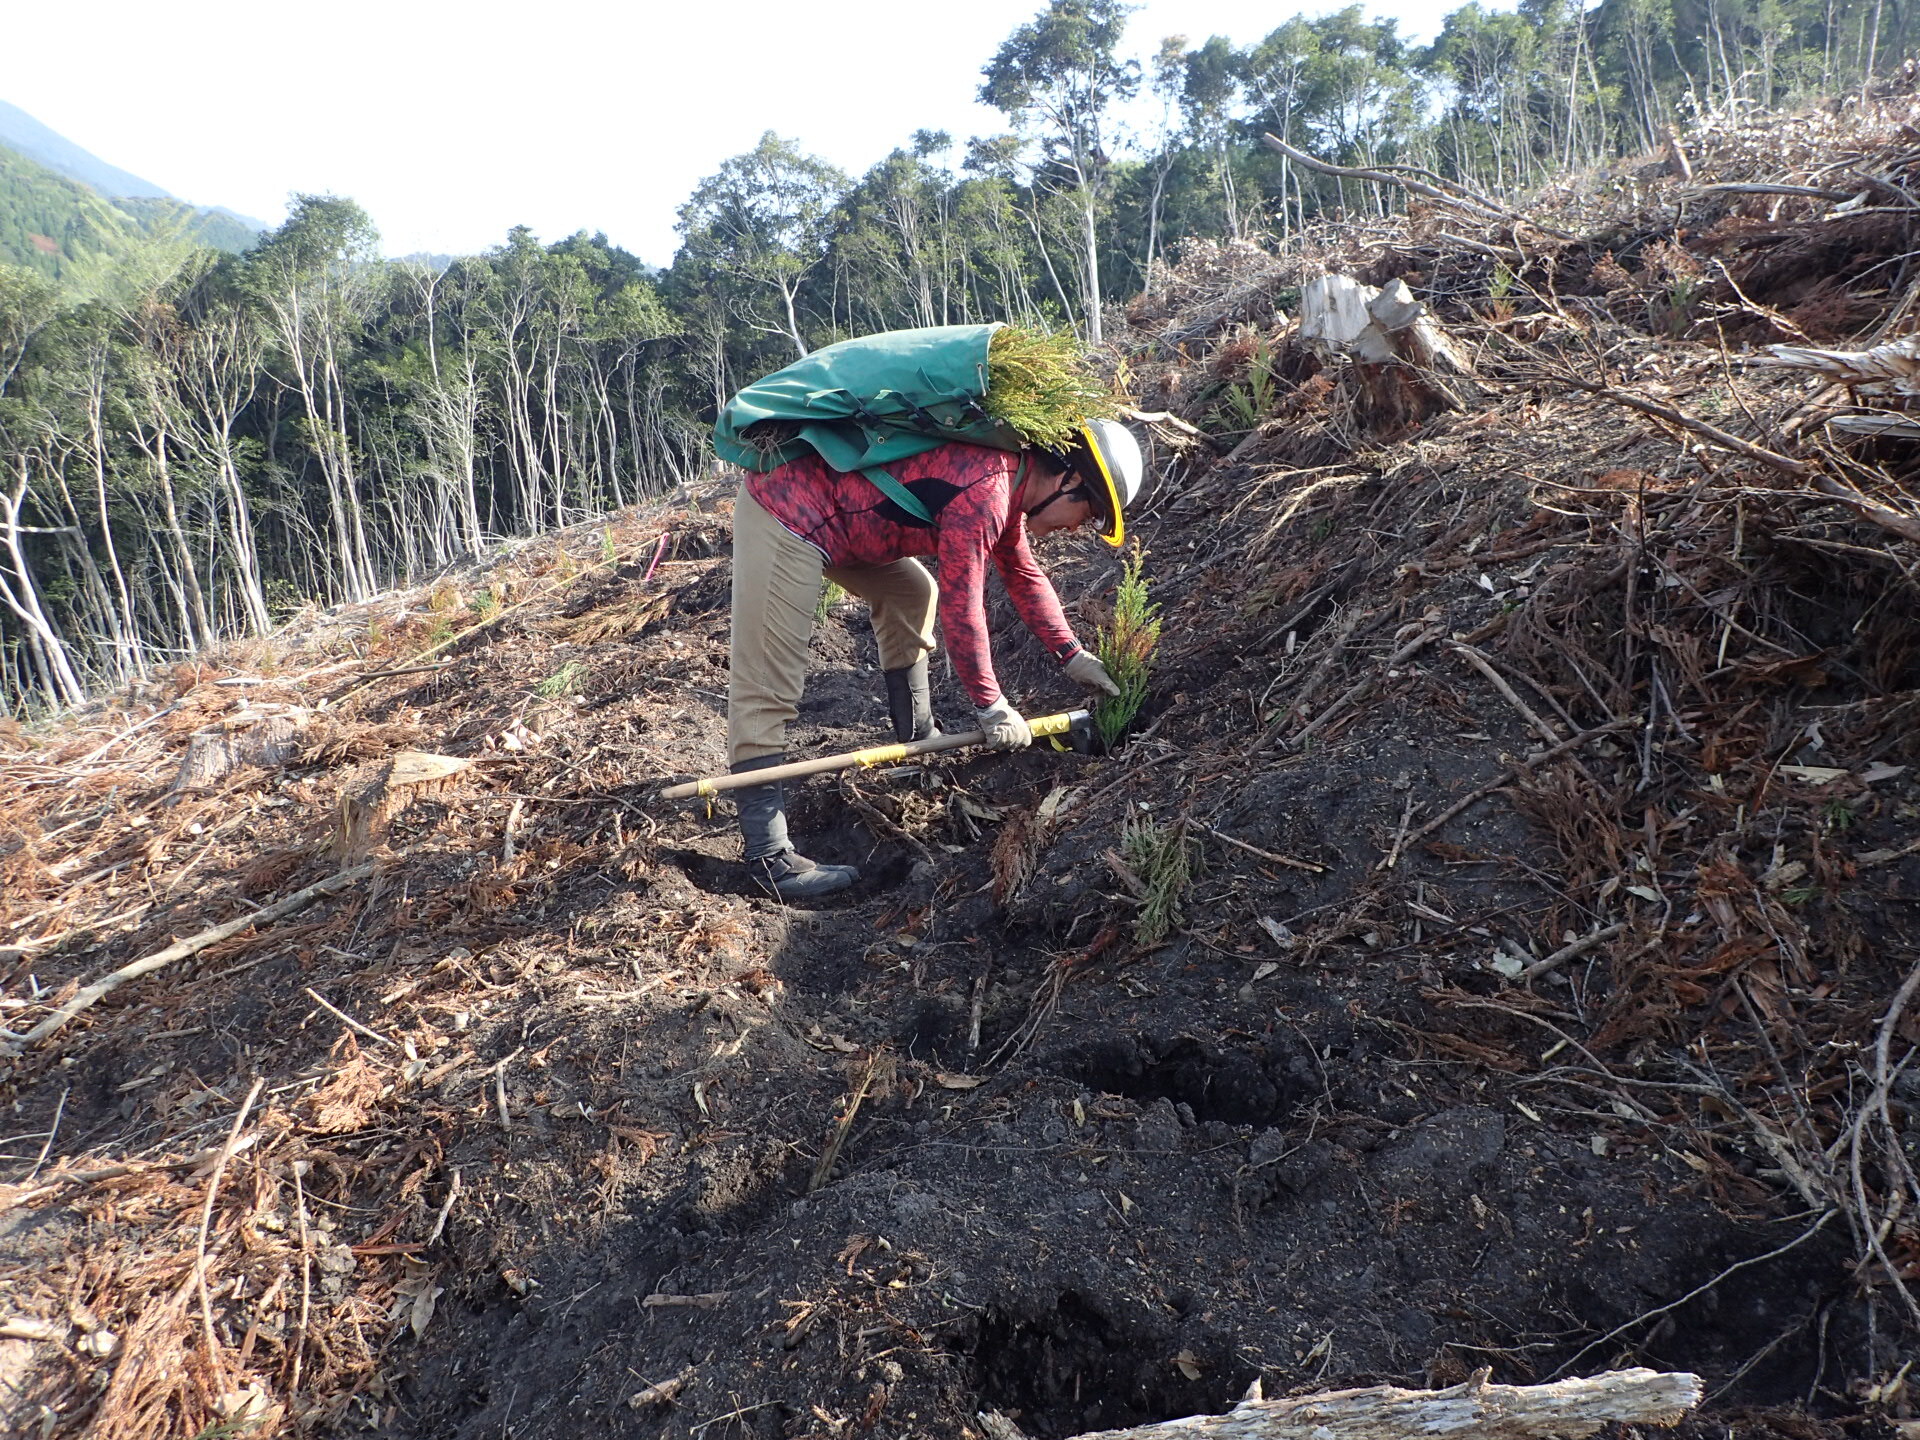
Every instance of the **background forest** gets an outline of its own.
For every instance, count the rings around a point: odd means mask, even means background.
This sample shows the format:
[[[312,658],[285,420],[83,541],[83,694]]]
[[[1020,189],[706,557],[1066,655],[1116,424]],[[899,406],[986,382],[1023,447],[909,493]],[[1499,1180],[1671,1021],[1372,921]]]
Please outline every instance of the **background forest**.
[[[1007,117],[1006,133],[965,139],[919,130],[861,177],[849,177],[772,133],[700,184],[680,209],[681,249],[664,271],[584,232],[549,246],[517,228],[494,251],[450,261],[380,260],[374,225],[350,199],[300,196],[285,224],[237,254],[230,237],[116,208],[0,149],[0,257],[0,348],[0,701],[16,714],[73,704],[228,636],[262,632],[298,605],[356,600],[427,575],[500,539],[574,523],[682,484],[707,469],[706,424],[736,385],[822,343],[877,329],[998,319],[1071,327],[1100,343],[1103,308],[1152,287],[1168,250],[1193,237],[1280,246],[1305,228],[1398,205],[1400,191],[1306,172],[1256,144],[1262,129],[1336,163],[1419,166],[1484,191],[1519,189],[1654,150],[1674,123],[1848,92],[1910,53],[1913,0],[1557,0],[1525,0],[1514,13],[1460,7],[1430,46],[1410,46],[1358,7],[1285,22],[1253,47],[1167,38],[1146,72],[1118,58],[1127,8],[1113,0],[1055,0],[986,60],[980,97]]]

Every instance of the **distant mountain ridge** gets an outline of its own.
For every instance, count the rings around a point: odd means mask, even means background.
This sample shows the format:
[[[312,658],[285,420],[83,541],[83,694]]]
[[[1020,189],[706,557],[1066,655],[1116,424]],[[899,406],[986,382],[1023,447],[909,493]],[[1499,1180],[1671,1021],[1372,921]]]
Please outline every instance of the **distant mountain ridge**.
[[[88,186],[109,198],[140,198],[179,199],[165,189],[99,159],[10,103],[0,100],[0,143],[45,167]]]
[[[12,105],[0,100],[0,263],[22,266],[64,283],[75,283],[98,262],[157,239],[234,252],[247,250],[268,227],[222,207],[198,207],[139,177],[99,159]]]

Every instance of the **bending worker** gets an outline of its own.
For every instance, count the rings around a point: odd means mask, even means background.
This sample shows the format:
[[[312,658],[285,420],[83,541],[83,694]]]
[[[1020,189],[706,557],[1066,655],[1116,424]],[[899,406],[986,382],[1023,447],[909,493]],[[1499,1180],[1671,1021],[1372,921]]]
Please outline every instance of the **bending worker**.
[[[797,716],[822,578],[830,579],[869,604],[895,737],[904,743],[934,734],[927,666],[937,614],[955,670],[992,748],[1015,751],[1032,743],[1028,724],[1002,693],[990,655],[984,589],[987,562],[992,560],[1023,623],[1087,691],[1119,692],[1104,666],[1073,634],[1054,590],[1032,555],[1028,542],[1095,522],[1103,539],[1118,546],[1124,533],[1124,510],[1138,492],[1143,466],[1137,440],[1118,423],[1098,419],[1083,426],[1076,442],[1064,452],[1010,451],[950,442],[888,467],[933,516],[930,524],[911,515],[859,473],[840,473],[812,453],[744,481],[735,507],[728,729],[730,768],[737,773],[784,763],[787,725]],[[858,878],[854,866],[817,864],[796,852],[788,837],[782,788],[775,782],[735,790],[746,865],[754,880],[786,899],[814,898],[844,889]],[[937,557],[940,585],[914,557]]]

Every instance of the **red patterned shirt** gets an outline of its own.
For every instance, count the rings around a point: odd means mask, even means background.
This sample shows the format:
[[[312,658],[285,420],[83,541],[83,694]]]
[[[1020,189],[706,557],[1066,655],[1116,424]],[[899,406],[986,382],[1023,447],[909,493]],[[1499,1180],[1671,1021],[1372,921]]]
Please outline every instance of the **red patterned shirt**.
[[[768,473],[748,476],[747,487],[754,500],[793,533],[822,551],[830,567],[881,566],[909,556],[935,556],[939,566],[939,622],[960,681],[977,708],[993,704],[1002,694],[992,665],[984,595],[985,565],[990,556],[1023,623],[1062,664],[1080,649],[1054,590],[1031,554],[1016,482],[1022,457],[1006,451],[952,442],[885,468],[934,514],[930,525],[909,515],[859,473],[839,473],[811,453]]]

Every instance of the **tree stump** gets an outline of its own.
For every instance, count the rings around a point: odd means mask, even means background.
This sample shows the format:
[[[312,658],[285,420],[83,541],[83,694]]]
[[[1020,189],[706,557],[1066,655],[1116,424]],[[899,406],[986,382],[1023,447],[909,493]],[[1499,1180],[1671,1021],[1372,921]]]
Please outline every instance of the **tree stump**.
[[[243,766],[277,767],[290,761],[297,751],[297,742],[311,718],[311,712],[295,706],[264,706],[240,712],[191,735],[170,795],[212,785]]]
[[[341,791],[333,847],[335,855],[344,862],[370,853],[391,820],[419,798],[444,791],[450,782],[474,763],[470,760],[409,751],[396,754],[391,760],[367,766],[351,777]]]
[[[1462,353],[1400,278],[1379,289],[1344,276],[1331,274],[1311,280],[1302,287],[1298,337],[1330,365],[1344,360],[1349,368],[1342,381],[1349,390],[1355,420],[1362,430],[1378,434],[1390,433],[1424,421],[1444,409],[1459,409],[1472,370]]]

